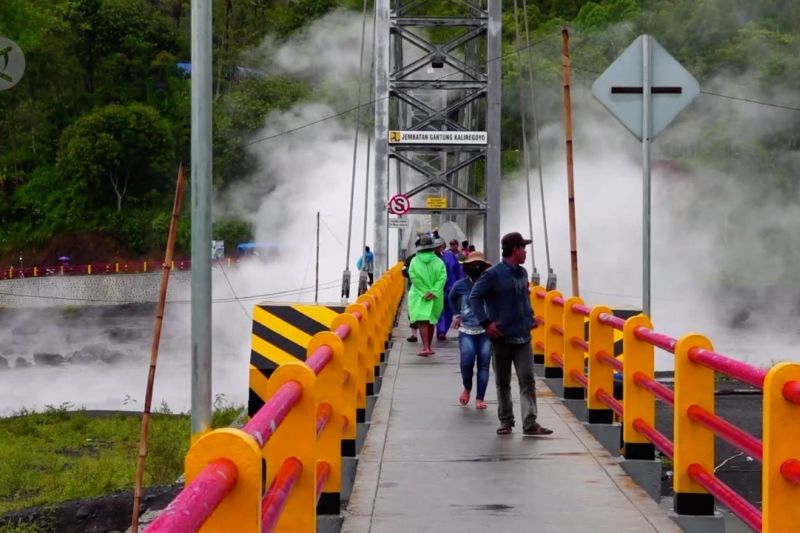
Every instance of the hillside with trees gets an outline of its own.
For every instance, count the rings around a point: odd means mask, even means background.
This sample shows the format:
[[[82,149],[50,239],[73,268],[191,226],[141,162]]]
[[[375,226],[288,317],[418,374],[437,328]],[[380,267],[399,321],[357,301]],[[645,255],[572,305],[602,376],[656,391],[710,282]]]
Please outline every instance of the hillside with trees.
[[[190,3],[185,0],[4,0],[0,4],[0,34],[16,41],[27,54],[26,76],[14,89],[0,93],[0,266],[23,249],[33,262],[46,262],[69,247],[76,260],[91,252],[93,260],[137,257],[156,253],[165,243],[177,164],[189,160],[190,62]],[[573,31],[575,79],[589,84],[638,33],[651,33],[707,87],[723,74],[741,80],[740,94],[772,95],[772,100],[796,105],[800,79],[799,3],[788,0],[531,0],[526,3],[534,47],[536,83],[550,89],[541,92],[540,121],[560,120],[560,28],[567,24]],[[317,89],[304,80],[251,69],[245,54],[269,36],[278,43],[334,9],[347,9],[360,18],[362,2],[355,0],[215,0],[214,8],[214,185],[220,191],[257,170],[257,162],[245,145],[270,112],[312,98]],[[744,127],[739,113],[721,114],[700,145],[676,149],[675,158],[716,160],[721,168],[749,169],[769,182],[763,193],[783,198],[798,191],[795,154],[800,140],[800,122],[794,118],[787,126],[756,139],[736,134]],[[504,0],[503,117],[504,171],[519,167],[520,132],[513,0]],[[234,217],[215,221],[214,236],[234,243],[250,237],[248,224]],[[188,252],[190,227],[186,207],[178,241],[179,255]],[[458,2],[435,2],[443,15],[458,10]]]

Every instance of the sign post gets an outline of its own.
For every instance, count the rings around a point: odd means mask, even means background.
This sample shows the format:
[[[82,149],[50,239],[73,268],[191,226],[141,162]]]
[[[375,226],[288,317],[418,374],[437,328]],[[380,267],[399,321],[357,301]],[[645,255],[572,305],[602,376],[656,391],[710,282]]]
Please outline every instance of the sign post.
[[[593,84],[592,93],[598,101],[638,139],[642,142],[643,196],[643,312],[650,317],[651,310],[651,143],[699,93],[699,82],[655,40],[648,35],[641,35],[621,54]]]

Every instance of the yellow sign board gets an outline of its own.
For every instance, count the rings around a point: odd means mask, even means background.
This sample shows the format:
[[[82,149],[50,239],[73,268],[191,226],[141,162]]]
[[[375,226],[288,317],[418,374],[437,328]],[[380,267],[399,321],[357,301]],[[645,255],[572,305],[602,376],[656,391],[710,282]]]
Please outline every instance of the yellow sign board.
[[[447,197],[435,197],[431,196],[426,198],[426,207],[434,209],[443,209],[448,207]]]

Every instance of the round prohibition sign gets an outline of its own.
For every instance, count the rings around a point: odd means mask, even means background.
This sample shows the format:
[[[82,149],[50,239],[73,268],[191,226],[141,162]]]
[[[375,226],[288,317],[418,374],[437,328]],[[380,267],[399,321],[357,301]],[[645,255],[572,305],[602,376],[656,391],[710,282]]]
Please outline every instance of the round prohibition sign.
[[[388,209],[389,213],[397,215],[403,215],[407,213],[410,209],[410,199],[406,195],[402,194],[395,194],[389,201],[388,205]]]

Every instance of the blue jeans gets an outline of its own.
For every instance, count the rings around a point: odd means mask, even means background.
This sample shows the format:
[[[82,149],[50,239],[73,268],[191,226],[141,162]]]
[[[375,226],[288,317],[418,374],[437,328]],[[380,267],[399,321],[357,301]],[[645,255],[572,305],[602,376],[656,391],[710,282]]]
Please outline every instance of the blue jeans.
[[[477,388],[476,399],[483,400],[484,398],[489,379],[489,370],[491,362],[491,344],[488,335],[484,333],[472,335],[459,332],[460,364],[463,383],[465,389],[471,391],[472,387],[473,368],[477,359]]]

